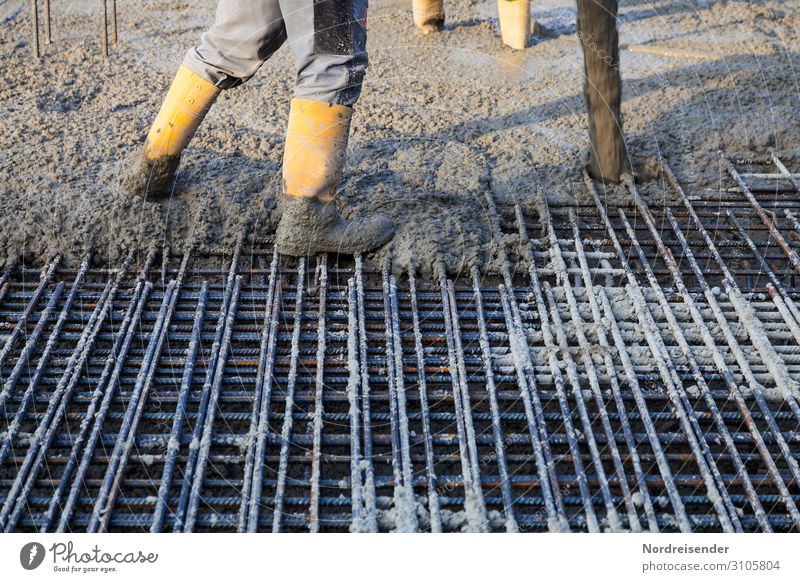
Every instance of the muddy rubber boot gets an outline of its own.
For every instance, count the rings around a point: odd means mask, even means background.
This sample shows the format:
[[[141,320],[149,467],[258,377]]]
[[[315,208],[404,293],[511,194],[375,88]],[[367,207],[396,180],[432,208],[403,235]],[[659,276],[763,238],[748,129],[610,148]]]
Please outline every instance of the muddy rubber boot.
[[[385,217],[378,215],[352,221],[345,220],[338,214],[334,201],[324,202],[317,198],[282,195],[279,206],[282,210],[282,216],[276,234],[276,246],[281,254],[300,257],[320,252],[325,252],[351,255],[376,249],[383,245],[391,239],[394,233],[391,222]]]
[[[421,33],[425,35],[442,30],[445,19],[444,5],[443,0],[413,0],[412,5],[413,18],[416,26]]]
[[[119,180],[119,186],[122,191],[135,196],[155,198],[167,197],[172,193],[177,170],[180,160],[180,156],[165,157],[157,160],[149,160],[138,151],[124,162],[124,167]]]
[[[294,98],[292,102],[286,138],[283,166],[283,192],[280,203],[283,212],[276,234],[276,246],[280,253],[293,256],[304,256],[319,252],[335,252],[343,254],[353,254],[374,250],[392,238],[394,231],[390,221],[379,215],[350,222],[343,219],[337,212],[334,197],[344,163],[352,112],[350,107]]]
[[[498,10],[502,39],[504,43],[512,48],[519,50],[523,50],[527,47],[531,33],[530,0],[498,0]]]
[[[169,195],[172,191],[175,175],[180,162],[181,155],[220,93],[220,89],[185,67],[181,66],[167,94],[157,117],[148,133],[143,152],[137,152],[128,164],[120,180],[120,189],[133,195],[156,197]]]

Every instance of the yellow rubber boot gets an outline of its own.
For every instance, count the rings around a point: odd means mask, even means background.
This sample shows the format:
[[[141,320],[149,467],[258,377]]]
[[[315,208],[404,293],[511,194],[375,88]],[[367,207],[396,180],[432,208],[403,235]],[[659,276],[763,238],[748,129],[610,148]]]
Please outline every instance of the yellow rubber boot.
[[[295,256],[303,256],[320,252],[332,252],[351,254],[369,251],[382,245],[393,236],[393,228],[389,220],[378,215],[353,221],[344,220],[337,212],[334,198],[344,164],[353,108],[301,99],[292,100],[285,145],[283,168],[283,194],[280,201],[282,215],[276,234],[276,245],[280,253]]]
[[[443,26],[445,18],[444,4],[443,0],[413,0],[412,4],[413,18],[415,24],[422,34],[426,35],[431,33],[440,31]]]
[[[182,152],[188,144],[219,94],[220,89],[185,67],[181,66],[166,96],[159,112],[148,134],[143,153],[137,153],[122,177],[120,184],[123,191],[140,196],[161,196],[170,194]]]
[[[498,0],[498,10],[502,39],[505,44],[517,50],[522,50],[526,48],[531,34],[530,0]]]
[[[352,108],[340,105],[335,105],[302,99],[293,99],[291,107],[285,143],[283,166],[283,183],[284,193],[292,196],[315,197],[325,201],[331,201],[337,187],[346,152],[352,113]]]
[[[147,137],[145,148],[146,159],[153,160],[166,156],[179,156],[191,139],[220,93],[220,89],[182,65],[175,78]]]

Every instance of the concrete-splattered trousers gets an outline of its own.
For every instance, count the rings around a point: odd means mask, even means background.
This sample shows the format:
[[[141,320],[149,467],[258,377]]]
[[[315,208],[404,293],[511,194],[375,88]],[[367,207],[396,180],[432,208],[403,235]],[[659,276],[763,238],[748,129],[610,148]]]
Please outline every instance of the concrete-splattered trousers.
[[[294,98],[351,106],[358,100],[368,60],[366,49],[366,25],[368,0],[219,0],[215,24],[201,37],[201,44],[188,52],[183,65],[223,90],[232,88],[248,80],[260,67],[287,39],[295,61],[297,77]]]

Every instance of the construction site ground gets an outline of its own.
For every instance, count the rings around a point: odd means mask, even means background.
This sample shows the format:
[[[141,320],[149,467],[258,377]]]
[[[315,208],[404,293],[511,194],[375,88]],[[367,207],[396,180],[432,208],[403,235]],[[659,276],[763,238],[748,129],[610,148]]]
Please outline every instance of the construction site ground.
[[[0,403],[0,531],[797,531],[800,527],[800,309],[800,97],[796,72],[800,9],[796,2],[623,2],[620,13],[625,130],[637,177],[617,186],[597,184],[583,172],[586,137],[581,50],[571,1],[545,0],[532,7],[537,25],[531,48],[515,52],[501,45],[493,2],[450,2],[445,31],[427,38],[415,34],[407,2],[372,2],[369,19],[371,65],[356,115],[339,204],[348,217],[379,209],[392,217],[398,230],[394,244],[365,257],[280,258],[272,248],[283,139],[293,82],[291,57],[285,46],[245,86],[223,93],[186,153],[174,198],[160,202],[124,197],[115,186],[126,159],[138,149],[181,57],[213,19],[213,1],[119,3],[119,39],[107,60],[100,51],[98,2],[53,3],[53,42],[33,61],[26,1],[5,0],[0,15]]]
[[[245,85],[222,95],[184,157],[176,197],[164,204],[121,197],[115,186],[124,160],[139,148],[182,56],[213,21],[214,0],[119,2],[119,41],[106,60],[100,48],[101,13],[97,1],[52,2],[53,45],[45,45],[41,62],[31,60],[29,19],[25,1],[8,0],[1,5],[0,124],[0,262],[19,255],[39,264],[58,251],[74,266],[90,251],[95,263],[116,264],[134,247],[145,252],[154,239],[180,254],[195,231],[204,245],[233,245],[245,222],[263,236],[274,232],[283,140],[294,79],[292,60],[286,45]],[[436,257],[453,273],[466,261],[487,264],[494,260],[493,243],[484,213],[475,210],[482,193],[530,206],[538,190],[558,205],[574,200],[586,139],[581,49],[575,31],[575,5],[569,0],[543,0],[532,7],[538,31],[527,51],[514,51],[502,46],[493,2],[447,2],[447,23],[443,33],[424,37],[415,33],[407,2],[375,0],[369,10],[370,68],[356,115],[340,202],[346,216],[378,209],[391,215],[398,230],[393,259],[407,265],[412,254],[423,273],[432,274]],[[800,7],[795,2],[623,1],[619,25],[622,44],[687,51],[695,59],[622,50],[625,131],[640,174],[647,176],[646,156],[664,156],[689,183],[718,183],[717,150],[796,149],[800,144],[796,53]]]

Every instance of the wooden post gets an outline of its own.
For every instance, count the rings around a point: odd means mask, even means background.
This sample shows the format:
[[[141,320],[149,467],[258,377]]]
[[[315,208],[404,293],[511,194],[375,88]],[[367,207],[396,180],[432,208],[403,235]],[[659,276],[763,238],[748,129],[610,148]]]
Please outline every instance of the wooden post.
[[[108,29],[108,0],[103,0],[102,5],[103,12],[102,17],[102,46],[104,55],[107,57],[109,56]]]
[[[113,44],[117,45],[118,41],[117,16],[117,0],[112,0],[111,11],[112,40]]]
[[[38,10],[38,0],[31,0],[30,4],[31,6],[31,32],[32,36],[31,43],[32,51],[34,58],[39,59],[40,55],[39,29]]]
[[[45,40],[46,44],[50,45],[52,40],[51,29],[51,19],[50,4],[50,0],[45,0],[44,6],[45,14]]]
[[[591,150],[589,158],[589,173],[595,179],[618,183],[622,176],[630,167],[624,140],[621,111],[621,97],[622,89],[619,65],[619,42],[616,21],[618,2],[614,0],[577,0],[578,12],[577,22],[578,36],[584,55],[584,93],[587,107]]]

